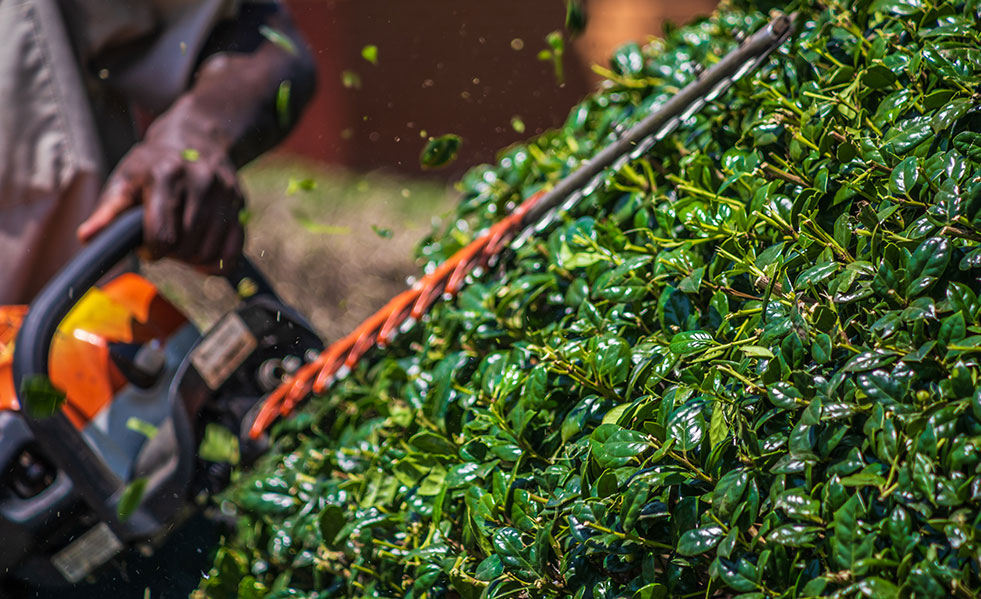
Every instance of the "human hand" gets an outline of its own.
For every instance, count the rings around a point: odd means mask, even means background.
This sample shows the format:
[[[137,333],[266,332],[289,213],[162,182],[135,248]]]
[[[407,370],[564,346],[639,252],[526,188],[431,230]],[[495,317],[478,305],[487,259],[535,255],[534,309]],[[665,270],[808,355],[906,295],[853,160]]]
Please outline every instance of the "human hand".
[[[244,201],[232,162],[220,144],[194,132],[188,133],[189,127],[168,127],[167,123],[154,123],[145,140],[132,148],[111,174],[95,211],[76,231],[81,242],[88,241],[120,214],[135,206],[144,205],[144,244],[152,259],[170,256],[209,270],[220,266],[231,267],[240,255],[245,235],[239,217]]]

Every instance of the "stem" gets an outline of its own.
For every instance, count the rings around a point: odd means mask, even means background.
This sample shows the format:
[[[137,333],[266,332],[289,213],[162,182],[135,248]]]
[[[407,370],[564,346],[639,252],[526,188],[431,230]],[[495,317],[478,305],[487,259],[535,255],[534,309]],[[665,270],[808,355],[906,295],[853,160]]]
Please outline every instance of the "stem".
[[[628,533],[621,533],[592,522],[583,522],[584,526],[607,534],[611,534],[619,538],[636,542],[644,545],[650,547],[667,551],[674,551],[674,547],[669,545],[653,541]]]
[[[714,484],[714,479],[710,476],[704,473],[698,466],[694,464],[685,457],[670,449],[667,453],[671,458],[684,465],[696,475],[700,479],[704,482],[711,484]],[[656,439],[650,438],[651,441],[658,449],[663,448],[663,443]]]
[[[717,369],[726,373],[743,383],[749,391],[766,393],[768,391],[763,387],[761,387],[742,375],[733,370],[728,365],[718,365]]]
[[[555,372],[569,376],[575,380],[579,384],[589,387],[595,391],[599,392],[607,398],[618,402],[621,398],[615,390],[608,387],[599,382],[593,381],[584,370],[564,360],[554,352],[547,346],[542,345],[540,346],[530,346],[530,349],[545,354],[545,358],[550,362],[549,366]]]
[[[977,242],[981,242],[981,236],[973,232],[967,231],[951,226],[945,226],[941,231],[941,235],[948,235]]]
[[[778,101],[786,108],[793,112],[801,119],[804,115],[804,111],[791,102],[782,94],[775,89],[769,84],[763,81],[759,81],[756,83],[765,89]]]
[[[810,219],[804,219],[801,224],[806,225],[825,246],[830,248],[844,261],[851,263],[855,261],[853,257],[835,239],[829,235],[819,226]]]
[[[768,163],[764,162],[762,166],[767,173],[779,179],[804,187],[809,187],[808,183],[799,177]]]

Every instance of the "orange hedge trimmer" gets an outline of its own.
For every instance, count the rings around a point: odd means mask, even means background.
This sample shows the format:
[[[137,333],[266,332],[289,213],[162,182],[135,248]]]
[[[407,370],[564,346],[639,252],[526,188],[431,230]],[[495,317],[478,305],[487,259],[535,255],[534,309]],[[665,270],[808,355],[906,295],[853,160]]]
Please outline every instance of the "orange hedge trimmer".
[[[301,367],[264,400],[251,426],[250,437],[259,438],[278,416],[287,416],[302,399],[312,393],[321,393],[334,381],[345,376],[369,349],[376,345],[384,348],[396,331],[407,329],[425,314],[440,296],[453,297],[474,268],[488,265],[513,240],[514,247],[522,244],[529,236],[548,227],[557,215],[567,211],[598,187],[609,169],[617,170],[633,159],[639,158],[707,104],[718,98],[736,81],[754,70],[791,35],[794,17],[790,15],[776,18],[663,104],[658,109],[549,190],[532,195],[514,209],[511,213],[410,288],[397,296],[348,335],[327,348],[314,360]]]
[[[89,244],[51,281],[29,306],[0,306],[0,539],[0,595],[8,579],[36,586],[76,584],[134,547],[150,551],[195,504],[194,498],[223,488],[229,481],[231,462],[247,463],[268,447],[262,434],[277,417],[289,414],[307,394],[323,392],[331,382],[345,375],[372,346],[385,344],[422,317],[441,296],[454,296],[477,266],[489,266],[506,247],[516,247],[602,184],[607,173],[644,153],[767,58],[791,32],[792,18],[780,16],[552,189],[527,198],[507,216],[383,308],[346,337],[325,349],[304,319],[281,300],[259,271],[245,259],[225,277],[247,298],[208,331],[200,331],[145,278],[124,268],[142,242],[142,213],[138,209],[125,214]],[[237,455],[227,455],[227,435],[238,436]]]

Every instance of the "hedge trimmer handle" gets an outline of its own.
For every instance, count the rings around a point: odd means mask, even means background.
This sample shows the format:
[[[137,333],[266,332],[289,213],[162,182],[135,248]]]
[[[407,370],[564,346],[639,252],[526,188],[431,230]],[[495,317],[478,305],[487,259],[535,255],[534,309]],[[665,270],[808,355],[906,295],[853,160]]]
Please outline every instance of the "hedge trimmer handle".
[[[77,254],[54,278],[50,280],[32,302],[17,336],[12,366],[15,389],[23,396],[25,384],[39,377],[48,378],[50,345],[61,323],[80,298],[112,269],[138,249],[143,243],[143,207],[137,207],[126,212],[112,222]],[[118,479],[95,453],[61,409],[46,417],[33,413],[25,397],[21,398],[21,413],[35,436],[59,468],[72,474],[72,480],[76,489],[120,537],[126,537],[130,527],[120,522],[111,501],[120,491]],[[251,262],[243,256],[236,267],[225,275],[234,288],[247,277],[254,283],[253,289],[260,294],[273,294],[272,288]]]
[[[24,393],[25,384],[38,377],[47,377],[49,372],[49,353],[51,342],[61,322],[78,300],[108,272],[141,245],[143,240],[142,208],[130,210],[116,219],[77,254],[71,262],[49,281],[32,302],[17,336],[12,365],[14,383],[20,397],[22,415],[36,437],[59,469],[71,473],[75,488],[118,535],[126,529],[110,505],[110,500],[119,490],[116,477],[88,445],[83,437],[59,408],[46,418],[34,414]]]

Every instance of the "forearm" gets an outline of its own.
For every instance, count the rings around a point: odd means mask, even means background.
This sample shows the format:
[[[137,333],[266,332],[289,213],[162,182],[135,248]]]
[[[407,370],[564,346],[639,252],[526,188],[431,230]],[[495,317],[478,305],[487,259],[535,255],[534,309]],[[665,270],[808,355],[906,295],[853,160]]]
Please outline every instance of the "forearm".
[[[244,32],[237,30],[223,32],[226,37],[244,36],[258,36],[256,43],[244,43],[235,39],[226,40],[232,51],[223,51],[222,47],[202,61],[191,88],[151,125],[146,138],[172,139],[176,142],[205,145],[225,151],[237,166],[243,165],[283,139],[295,123],[314,91],[315,72],[312,58],[286,15],[277,11],[260,18],[247,20],[238,26],[249,30]],[[258,25],[264,25],[283,37],[277,43],[259,35]]]
[[[217,266],[233,264],[241,252],[244,232],[238,216],[244,202],[235,169],[277,143],[287,134],[313,92],[313,65],[307,50],[278,3],[249,6],[238,19],[220,24],[204,52],[192,87],[150,125],[143,140],[130,149],[110,175],[96,211],[76,231],[82,241],[89,240],[117,216],[134,205],[144,205],[144,240],[153,257],[176,256],[194,264]],[[271,28],[264,37],[259,31],[262,25]]]

